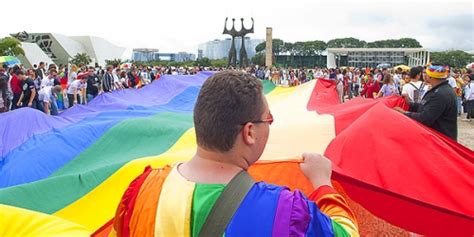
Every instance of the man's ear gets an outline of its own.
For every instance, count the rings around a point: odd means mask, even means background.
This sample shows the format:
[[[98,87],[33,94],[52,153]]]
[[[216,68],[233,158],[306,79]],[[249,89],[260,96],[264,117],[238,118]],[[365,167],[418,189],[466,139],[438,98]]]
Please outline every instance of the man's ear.
[[[256,140],[256,136],[255,125],[252,123],[246,123],[241,130],[241,134],[243,141],[246,145],[251,145],[255,144]]]

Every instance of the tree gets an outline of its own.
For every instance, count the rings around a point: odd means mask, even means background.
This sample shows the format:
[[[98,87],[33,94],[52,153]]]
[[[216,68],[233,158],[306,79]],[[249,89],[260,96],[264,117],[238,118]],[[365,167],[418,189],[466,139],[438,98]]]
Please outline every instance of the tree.
[[[410,38],[401,38],[400,40],[399,38],[400,46],[400,47],[405,48],[421,48],[422,46],[416,39]]]
[[[285,42],[282,48],[282,52],[287,53],[291,55],[295,54],[294,53],[293,48],[294,48],[294,44],[289,42]]]
[[[276,56],[276,55],[280,55],[283,52],[285,52],[285,46],[284,48],[285,43],[283,40],[279,39],[272,39],[272,56],[273,60],[271,61],[275,62]],[[257,62],[264,61],[265,59],[264,53],[266,49],[266,41],[257,45],[255,49],[257,54],[261,53],[262,55],[257,56],[256,54],[252,59],[253,64],[263,65],[263,63],[257,63],[253,61],[257,59]]]
[[[339,38],[328,41],[327,46],[329,48],[363,48],[366,46],[366,42],[352,37],[348,37],[350,38]]]
[[[422,47],[420,43],[415,39],[409,38],[402,38],[400,39],[395,39],[381,40],[367,43],[367,47],[370,48],[420,48]]]
[[[310,56],[318,55],[318,60],[320,63],[322,56],[322,52],[327,48],[327,44],[323,41],[316,40],[314,41],[305,42],[306,46]]]
[[[370,48],[396,48],[398,47],[394,46],[396,44],[395,40],[378,40],[380,41],[376,41],[367,43],[367,47]]]
[[[21,42],[16,39],[12,37],[6,37],[0,40],[0,56],[13,56],[24,55],[25,53],[23,49],[21,47]]]
[[[212,66],[214,67],[218,67],[223,68],[227,66],[227,60],[225,59],[217,59],[215,60],[210,60]]]
[[[77,53],[70,62],[73,64],[78,65],[87,65],[91,63],[92,61],[92,60],[89,55],[88,55],[85,53]]]
[[[305,47],[305,42],[304,42],[298,41],[300,42],[295,42],[293,45],[293,50],[296,56],[298,56],[299,60],[299,65],[301,65],[303,60],[302,57],[303,56],[307,55],[308,52],[307,51]]]
[[[120,59],[114,59],[112,60],[105,60],[105,62],[107,65],[111,65],[115,67],[117,67],[121,65],[122,64],[122,60]]]
[[[266,48],[266,41],[263,42],[257,45],[255,49],[256,53],[259,53],[265,50]]]
[[[279,55],[282,51],[284,43],[285,44],[283,40],[279,39],[272,39],[272,53],[275,55]],[[257,45],[255,49],[257,53],[264,51],[266,48],[266,41],[263,42]]]
[[[295,42],[293,46],[293,51],[294,49],[295,55],[296,55],[300,56],[305,55],[305,49],[304,45],[305,46],[304,42],[298,41],[299,42]]]
[[[313,49],[314,45],[313,45],[312,41],[307,41],[303,42],[303,50],[302,54],[306,56],[313,56],[315,55],[315,51]]]
[[[257,53],[257,54],[253,56],[251,60],[254,65],[265,65],[265,57],[264,53]]]
[[[204,57],[200,59],[197,59],[195,62],[196,67],[197,66],[200,66],[207,67],[211,66],[211,60],[209,58],[205,57]]]
[[[327,46],[325,42],[323,41],[316,40],[314,41],[310,41],[304,42],[304,51],[306,51],[306,55],[315,56],[315,55],[319,55],[325,50]]]
[[[290,54],[290,58],[292,64],[294,60],[295,50],[294,44],[289,42],[285,42],[284,46],[283,44],[282,52],[284,52]]]
[[[284,44],[284,41],[280,39],[273,39],[272,42],[272,50],[274,55],[278,55],[282,52]]]
[[[466,52],[459,50],[450,50],[452,51],[436,52],[431,53],[431,62],[432,62],[436,64],[448,65],[452,67],[456,67],[459,68],[464,67],[471,62],[473,56]]]

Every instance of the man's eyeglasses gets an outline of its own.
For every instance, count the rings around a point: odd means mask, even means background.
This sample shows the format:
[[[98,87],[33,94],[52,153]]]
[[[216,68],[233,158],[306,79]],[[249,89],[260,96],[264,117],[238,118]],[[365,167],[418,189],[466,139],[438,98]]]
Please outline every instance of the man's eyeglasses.
[[[249,121],[241,124],[239,125],[244,125],[250,122],[251,123],[268,123],[270,126],[273,122],[275,120],[273,119],[273,115],[270,113],[272,112],[270,112],[267,118],[268,119],[261,120]]]

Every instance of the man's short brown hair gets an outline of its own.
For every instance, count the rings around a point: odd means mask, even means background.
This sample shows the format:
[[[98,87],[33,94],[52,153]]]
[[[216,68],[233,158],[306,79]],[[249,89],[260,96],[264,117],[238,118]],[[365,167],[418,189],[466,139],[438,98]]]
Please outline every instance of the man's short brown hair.
[[[241,129],[243,124],[249,121],[261,119],[264,109],[262,86],[260,80],[249,74],[243,72],[231,71],[223,71],[215,74],[206,80],[201,89],[194,110],[194,122],[198,145],[211,150],[223,152],[229,151],[234,145],[237,136]]]

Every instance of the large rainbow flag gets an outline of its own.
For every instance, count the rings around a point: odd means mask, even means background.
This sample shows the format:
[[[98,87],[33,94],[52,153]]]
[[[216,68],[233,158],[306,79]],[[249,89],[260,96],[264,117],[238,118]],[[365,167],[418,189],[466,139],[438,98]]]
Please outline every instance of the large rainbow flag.
[[[88,235],[100,228],[113,217],[119,201],[129,183],[149,165],[156,167],[190,159],[196,147],[191,113],[201,85],[212,73],[203,72],[192,76],[165,76],[142,89],[117,91],[100,95],[87,105],[78,105],[57,116],[47,116],[37,110],[21,109],[0,115],[0,236],[42,235],[46,233],[65,236]],[[394,106],[404,106],[402,98],[391,97],[375,100],[359,98],[340,105],[332,82],[320,79],[292,88],[275,87],[268,81],[263,81],[266,96],[275,119],[267,146],[260,162],[251,168],[250,172],[256,179],[300,189],[307,195],[312,191],[311,185],[298,168],[299,156],[305,151],[323,153],[333,161],[334,184],[348,199],[357,216],[361,234],[409,235],[407,231],[428,235],[469,236],[474,235],[474,203],[473,194],[474,152],[426,127],[390,109]]]

